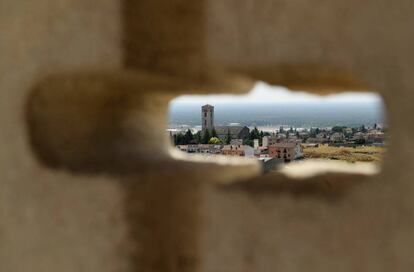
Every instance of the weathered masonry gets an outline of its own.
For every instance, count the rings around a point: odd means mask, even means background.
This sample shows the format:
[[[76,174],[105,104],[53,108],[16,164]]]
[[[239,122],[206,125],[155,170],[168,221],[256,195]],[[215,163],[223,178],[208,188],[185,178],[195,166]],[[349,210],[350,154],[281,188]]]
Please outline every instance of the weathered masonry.
[[[101,271],[288,271],[412,271],[414,267],[414,179],[414,124],[409,118],[414,115],[414,66],[413,3],[407,0],[325,1],[251,0],[156,0],[124,1],[60,0],[16,1],[0,0],[0,144],[0,271]],[[163,133],[169,99],[181,94],[246,93],[257,80],[321,94],[346,90],[376,90],[385,98],[391,132],[391,143],[381,174],[371,176],[330,172],[296,181],[282,174],[261,176],[259,163],[243,160],[191,161],[170,151]]]

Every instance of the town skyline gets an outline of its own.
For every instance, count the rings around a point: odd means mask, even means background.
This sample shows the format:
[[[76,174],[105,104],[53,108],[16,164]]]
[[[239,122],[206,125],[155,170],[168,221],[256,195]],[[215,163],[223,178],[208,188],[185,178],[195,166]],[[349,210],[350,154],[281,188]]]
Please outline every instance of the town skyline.
[[[361,125],[360,127],[336,126],[328,128],[318,127],[298,130],[292,127],[286,130],[283,126],[270,132],[261,130],[256,127],[250,128],[244,125],[216,125],[215,120],[215,105],[205,104],[199,108],[199,116],[201,123],[201,129],[196,131],[186,128],[180,131],[167,130],[173,145],[179,150],[186,153],[197,153],[205,155],[242,156],[258,159],[262,163],[264,168],[270,171],[278,164],[287,163],[298,160],[318,158],[352,161],[365,161],[380,162],[385,145],[387,128],[376,123],[372,126]]]

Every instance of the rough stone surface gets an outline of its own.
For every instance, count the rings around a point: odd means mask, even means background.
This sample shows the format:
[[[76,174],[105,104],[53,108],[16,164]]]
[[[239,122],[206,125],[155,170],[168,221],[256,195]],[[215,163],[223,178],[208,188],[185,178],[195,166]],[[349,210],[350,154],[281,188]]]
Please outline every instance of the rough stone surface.
[[[412,139],[414,123],[409,120],[413,113],[412,71],[414,67],[412,15],[414,7],[409,0],[330,1],[244,0],[104,1],[72,0],[9,1],[0,0],[0,126],[0,271],[350,271],[412,271],[414,264],[411,253],[414,248],[413,179],[414,156]],[[384,96],[388,111],[391,140],[382,173],[372,176],[329,173],[302,180],[295,180],[281,174],[259,176],[258,164],[240,160],[189,158],[160,147],[167,139],[150,137],[164,132],[167,99],[184,92],[208,93],[227,92],[240,93],[248,90],[253,80],[263,80],[276,84],[323,93],[351,89],[374,89]],[[137,124],[146,120],[157,122],[148,132]],[[148,159],[152,150],[158,151],[158,155]],[[238,73],[235,77],[223,71]],[[139,143],[135,135],[143,137]]]
[[[61,73],[83,69],[113,69],[121,66],[120,38],[121,40],[119,6],[115,1],[101,0],[98,6],[95,1],[64,1],[44,0],[40,1],[0,1],[0,62],[0,140],[1,144],[0,165],[0,271],[122,271],[128,268],[127,256],[128,246],[124,243],[128,238],[128,227],[123,210],[124,190],[109,177],[78,175],[73,173],[53,170],[41,165],[30,148],[28,129],[25,119],[25,106],[29,95],[36,82],[53,73]]]

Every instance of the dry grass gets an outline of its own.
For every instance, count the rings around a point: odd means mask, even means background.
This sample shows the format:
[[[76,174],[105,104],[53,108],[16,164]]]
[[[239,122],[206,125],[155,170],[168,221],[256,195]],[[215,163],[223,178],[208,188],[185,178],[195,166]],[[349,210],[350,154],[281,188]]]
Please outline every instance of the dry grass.
[[[308,147],[304,148],[304,158],[320,159],[341,160],[351,162],[368,162],[381,163],[382,161],[385,148],[383,147],[363,146],[354,148],[350,147],[336,147],[325,145],[321,145],[318,147]]]

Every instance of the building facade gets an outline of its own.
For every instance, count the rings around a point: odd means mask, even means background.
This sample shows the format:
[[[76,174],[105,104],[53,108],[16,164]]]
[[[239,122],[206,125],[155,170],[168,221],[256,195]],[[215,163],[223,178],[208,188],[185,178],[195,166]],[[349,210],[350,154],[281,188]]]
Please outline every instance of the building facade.
[[[239,139],[243,140],[243,141],[248,139],[250,131],[248,127],[244,126],[216,126],[215,129],[217,135],[223,142],[229,135],[231,140],[232,139]]]
[[[302,148],[300,144],[296,142],[280,142],[269,146],[268,149],[268,153],[269,157],[274,158],[284,159],[287,162],[297,159],[303,156],[303,153]]]
[[[254,150],[251,146],[245,145],[226,145],[222,148],[221,152],[223,155],[232,156],[239,156],[250,157],[254,157]]]

